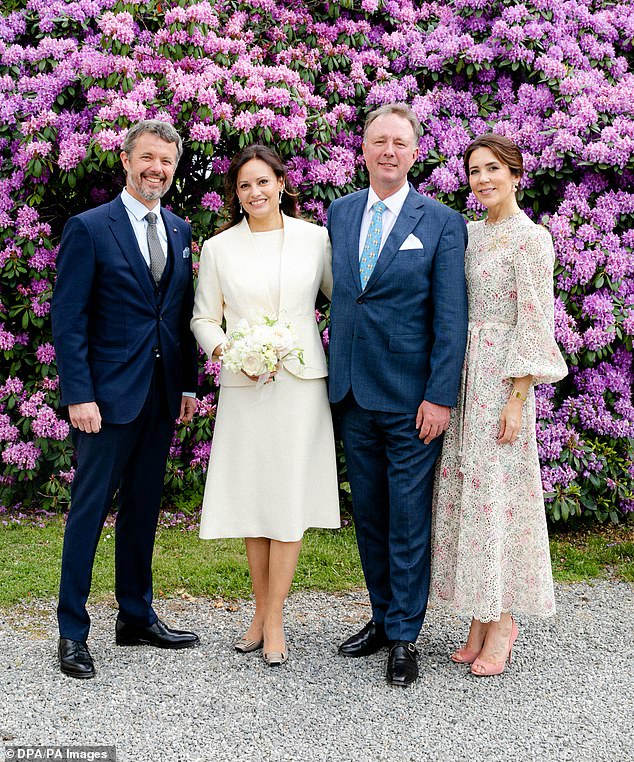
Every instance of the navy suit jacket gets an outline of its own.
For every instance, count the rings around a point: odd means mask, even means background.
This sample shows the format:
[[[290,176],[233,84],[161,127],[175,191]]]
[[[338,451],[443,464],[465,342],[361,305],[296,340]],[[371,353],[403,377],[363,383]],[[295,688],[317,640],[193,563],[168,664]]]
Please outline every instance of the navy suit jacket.
[[[197,390],[197,355],[195,341],[189,327],[193,309],[193,291],[190,225],[162,207],[161,212],[168,238],[170,263],[167,268],[164,287],[157,293],[120,196],[113,201],[71,218],[65,226],[57,262],[57,278],[52,301],[51,316],[63,405],[96,401],[104,421],[119,424],[128,423],[137,417],[146,398],[156,363],[162,361],[170,413],[175,418],[179,416],[182,392]]]
[[[340,402],[351,389],[359,406],[371,410],[396,413],[415,413],[422,400],[453,407],[457,401],[467,333],[467,302],[464,269],[464,255],[467,239],[466,226],[461,215],[438,202],[423,196],[411,188],[365,289],[361,288],[359,272],[359,243],[361,222],[368,195],[367,188],[334,201],[328,209],[328,227],[333,249],[333,287],[330,330],[329,395],[332,403]],[[401,248],[411,234],[420,244],[411,237],[407,248]]]

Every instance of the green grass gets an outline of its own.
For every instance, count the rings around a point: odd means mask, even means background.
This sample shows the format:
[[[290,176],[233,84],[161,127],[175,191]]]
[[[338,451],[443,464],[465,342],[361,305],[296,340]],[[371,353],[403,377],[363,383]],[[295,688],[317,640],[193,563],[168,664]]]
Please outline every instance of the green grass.
[[[201,541],[195,531],[182,531],[174,529],[161,529],[157,535],[154,556],[154,597],[172,597],[186,593],[193,596],[240,598],[250,595],[250,582],[243,540]],[[63,533],[61,520],[54,520],[41,527],[12,524],[0,529],[0,606],[10,605],[24,600],[57,596]],[[349,526],[337,532],[326,530],[311,530],[306,533],[293,588],[337,591],[362,586],[363,581],[353,528]],[[114,586],[114,530],[104,529],[95,559],[91,597],[93,601],[111,597]]]
[[[600,577],[614,576],[634,583],[634,525],[630,523],[616,526],[610,525],[590,530],[586,529],[567,533],[562,532],[551,536],[551,554],[554,575],[558,581],[571,582]]]
[[[248,596],[251,591],[243,540],[200,541],[195,531],[161,529],[157,537],[154,559],[155,597],[188,595],[234,599]],[[23,525],[9,525],[0,529],[0,606],[8,606],[25,600],[56,597],[58,587],[63,528],[61,520],[51,520],[42,528]],[[560,531],[551,536],[551,552],[555,580],[565,582],[614,577],[634,582],[634,525],[630,523],[622,526],[594,527],[590,530]],[[339,591],[363,586],[363,577],[359,563],[353,527],[348,526],[339,531],[311,530],[306,534],[293,589]],[[95,562],[92,593],[92,601],[111,599],[114,586],[113,558],[114,550],[114,531],[106,528],[100,542]]]

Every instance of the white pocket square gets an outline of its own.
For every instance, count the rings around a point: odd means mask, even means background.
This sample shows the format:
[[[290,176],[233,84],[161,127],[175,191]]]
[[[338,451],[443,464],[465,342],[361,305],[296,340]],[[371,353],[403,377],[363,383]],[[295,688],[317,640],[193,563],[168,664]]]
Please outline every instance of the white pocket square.
[[[424,249],[422,242],[414,235],[410,233],[401,246],[399,250]]]
[[[190,249],[189,247],[185,247],[182,252],[182,257],[185,259],[189,258],[191,254]]]

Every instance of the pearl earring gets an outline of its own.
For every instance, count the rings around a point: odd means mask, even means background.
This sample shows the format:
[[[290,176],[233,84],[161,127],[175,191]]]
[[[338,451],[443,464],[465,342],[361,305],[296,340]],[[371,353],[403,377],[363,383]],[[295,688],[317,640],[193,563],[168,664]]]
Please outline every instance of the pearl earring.
[[[243,216],[244,215],[244,211],[241,203],[239,200],[239,206],[240,212]]]

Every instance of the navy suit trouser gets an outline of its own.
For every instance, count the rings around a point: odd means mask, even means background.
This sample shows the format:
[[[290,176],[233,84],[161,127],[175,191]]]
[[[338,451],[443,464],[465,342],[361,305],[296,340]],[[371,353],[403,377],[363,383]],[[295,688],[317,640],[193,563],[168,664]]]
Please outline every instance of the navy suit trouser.
[[[340,405],[340,422],[351,492],[358,547],[375,621],[384,625],[388,639],[414,642],[420,632],[426,611],[430,579],[431,539],[431,507],[435,464],[442,446],[442,436],[426,445],[420,440],[415,425],[415,412],[406,414],[381,412],[362,409],[350,393]]]
[[[90,624],[86,604],[90,590],[95,553],[103,526],[117,489],[119,505],[115,530],[115,592],[119,607],[119,617],[125,622],[142,626],[154,623],[158,617],[152,609],[152,557],[165,471],[174,425],[169,413],[162,370],[157,363],[145,402],[139,415],[130,423],[118,424],[103,423],[98,434],[90,434],[75,430],[73,438],[77,452],[77,466],[71,490],[71,505],[64,535],[58,614],[60,636],[81,641],[87,640]]]

